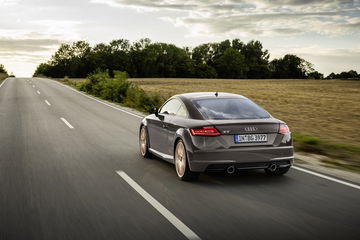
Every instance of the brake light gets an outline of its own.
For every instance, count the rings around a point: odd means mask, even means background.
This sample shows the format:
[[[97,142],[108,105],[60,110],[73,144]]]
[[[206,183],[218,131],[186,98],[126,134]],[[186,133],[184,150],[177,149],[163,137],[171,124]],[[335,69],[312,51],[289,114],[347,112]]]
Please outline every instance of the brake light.
[[[222,134],[214,127],[202,127],[204,128],[190,129],[191,134],[194,136],[217,136]]]
[[[290,129],[289,128],[286,124],[280,124],[279,128],[278,133],[283,134],[285,134],[290,133]]]

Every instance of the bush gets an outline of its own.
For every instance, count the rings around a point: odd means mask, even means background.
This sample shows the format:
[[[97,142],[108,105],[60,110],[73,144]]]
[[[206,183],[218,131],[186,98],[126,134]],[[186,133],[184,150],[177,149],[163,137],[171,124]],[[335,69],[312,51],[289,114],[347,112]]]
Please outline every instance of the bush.
[[[0,73],[0,81],[1,81],[7,78],[8,76],[8,75],[4,73]]]
[[[87,92],[93,95],[109,101],[120,103],[126,106],[131,107],[144,112],[148,110],[153,107],[159,107],[164,100],[158,95],[151,95],[147,94],[144,90],[128,81],[126,72],[114,71],[114,78],[110,77],[108,70],[104,71],[97,70],[96,72],[88,76],[88,80],[78,86],[81,91]]]

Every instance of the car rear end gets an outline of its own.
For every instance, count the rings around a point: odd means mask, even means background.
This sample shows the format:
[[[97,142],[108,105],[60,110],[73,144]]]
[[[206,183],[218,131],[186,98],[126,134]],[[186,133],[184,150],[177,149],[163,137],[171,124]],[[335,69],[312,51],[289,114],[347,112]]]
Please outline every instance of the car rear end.
[[[279,168],[289,168],[293,162],[293,145],[290,131],[287,125],[283,122],[274,118],[264,110],[246,98],[233,99],[233,100],[226,99],[220,100],[213,97],[211,101],[192,101],[199,110],[206,120],[203,126],[192,127],[188,129],[188,142],[192,143],[187,149],[188,151],[189,163],[191,171],[199,172],[208,171],[222,171],[226,170],[230,173],[237,169],[270,169],[275,170]],[[211,109],[204,110],[207,107]]]

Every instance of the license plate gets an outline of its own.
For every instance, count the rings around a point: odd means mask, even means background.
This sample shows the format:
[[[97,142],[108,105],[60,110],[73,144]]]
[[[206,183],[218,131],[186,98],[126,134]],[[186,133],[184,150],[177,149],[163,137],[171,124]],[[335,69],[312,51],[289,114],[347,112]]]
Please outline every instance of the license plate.
[[[236,135],[234,136],[235,140],[235,143],[254,143],[263,142],[267,142],[267,134],[247,134],[245,135]]]

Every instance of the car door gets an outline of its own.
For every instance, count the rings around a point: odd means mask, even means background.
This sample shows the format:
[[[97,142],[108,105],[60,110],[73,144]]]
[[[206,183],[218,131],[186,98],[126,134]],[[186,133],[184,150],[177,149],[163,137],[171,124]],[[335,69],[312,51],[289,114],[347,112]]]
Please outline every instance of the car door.
[[[168,158],[170,157],[167,150],[169,144],[167,139],[169,131],[168,126],[171,121],[179,108],[181,104],[178,99],[170,99],[159,109],[158,116],[154,117],[150,124],[148,128],[150,139],[150,147],[164,156],[162,157]]]
[[[184,126],[184,123],[188,117],[187,109],[183,103],[181,103],[179,108],[169,123],[167,128],[168,130],[167,141],[166,148],[167,146],[166,153],[172,156],[174,152],[174,146],[173,144],[175,140],[176,131]]]

